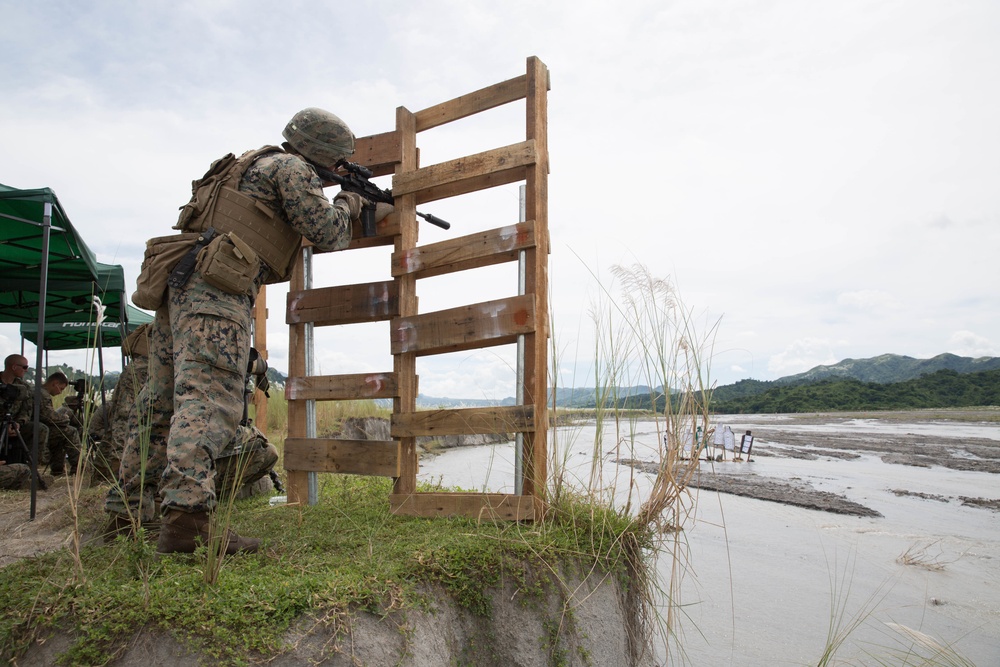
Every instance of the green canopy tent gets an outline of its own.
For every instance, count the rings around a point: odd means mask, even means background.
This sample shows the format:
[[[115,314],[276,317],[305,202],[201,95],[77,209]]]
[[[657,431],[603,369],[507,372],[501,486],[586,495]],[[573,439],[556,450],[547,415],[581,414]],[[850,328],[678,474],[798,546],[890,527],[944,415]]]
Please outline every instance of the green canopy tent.
[[[36,323],[36,369],[35,410],[36,433],[41,396],[42,354],[47,347],[45,339],[47,329],[52,323],[97,321],[97,306],[104,305],[106,317],[123,325],[128,321],[124,292],[124,273],[120,266],[101,265],[72,226],[54,192],[48,188],[22,190],[0,184],[0,322]],[[33,474],[31,492],[31,519],[35,514],[37,479]],[[31,445],[31,457],[33,470],[37,462],[38,446],[37,434]]]
[[[70,322],[91,320],[92,296],[99,296],[110,317],[124,310],[124,275],[120,266],[100,264],[71,224],[56,196],[50,189],[20,190],[0,184],[0,322]],[[50,215],[47,223],[45,218],[46,210]],[[124,321],[123,314],[116,321]]]
[[[96,324],[92,321],[79,321],[77,322],[59,322],[46,325],[44,343],[46,350],[88,349],[96,346]],[[101,324],[101,342],[103,347],[120,347],[122,343],[122,323],[109,318]],[[126,303],[127,321],[125,325],[127,335],[143,324],[152,322],[153,316]],[[21,337],[38,346],[38,324],[22,323],[20,327]]]

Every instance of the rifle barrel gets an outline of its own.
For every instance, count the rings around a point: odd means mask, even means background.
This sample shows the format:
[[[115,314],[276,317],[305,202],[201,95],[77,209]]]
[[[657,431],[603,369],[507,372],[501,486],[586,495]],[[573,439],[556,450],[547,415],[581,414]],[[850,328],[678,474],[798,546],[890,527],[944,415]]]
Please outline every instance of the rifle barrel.
[[[432,214],[427,214],[417,211],[416,214],[421,217],[428,222],[446,230],[450,229],[450,223]]]

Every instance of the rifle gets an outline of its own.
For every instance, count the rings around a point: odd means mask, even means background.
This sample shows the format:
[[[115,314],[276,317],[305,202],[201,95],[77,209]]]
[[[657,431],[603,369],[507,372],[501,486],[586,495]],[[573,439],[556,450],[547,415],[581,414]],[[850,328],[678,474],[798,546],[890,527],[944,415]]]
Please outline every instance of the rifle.
[[[370,238],[376,234],[375,221],[376,203],[384,203],[394,205],[394,200],[391,190],[383,190],[369,180],[373,174],[370,170],[359,164],[342,159],[334,165],[334,169],[345,169],[346,176],[313,164],[319,176],[328,182],[338,183],[343,190],[361,195],[368,203],[363,206],[361,216],[363,235]],[[432,224],[446,230],[451,228],[449,223],[431,214],[427,214],[417,211],[416,214]]]

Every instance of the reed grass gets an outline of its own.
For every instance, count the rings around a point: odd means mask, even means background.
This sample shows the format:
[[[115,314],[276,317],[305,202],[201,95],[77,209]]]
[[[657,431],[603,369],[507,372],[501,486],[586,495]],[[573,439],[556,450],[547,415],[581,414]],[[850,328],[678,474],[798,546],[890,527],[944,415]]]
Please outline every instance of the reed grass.
[[[868,652],[869,657],[875,664],[887,667],[977,667],[974,663],[962,654],[952,645],[944,643],[925,633],[895,622],[886,622],[885,626],[891,639],[895,642],[895,646],[881,647],[878,652]]]
[[[550,496],[558,506],[560,499],[573,494],[566,487],[576,484],[575,492],[583,494],[589,507],[610,507],[620,519],[628,520],[630,529],[623,534],[617,547],[626,555],[630,576],[636,585],[630,602],[638,625],[633,629],[637,649],[648,649],[656,637],[669,653],[683,654],[682,647],[674,647],[681,618],[680,585],[688,569],[683,529],[694,506],[687,484],[698,469],[700,452],[710,440],[708,405],[711,399],[710,364],[718,322],[699,324],[668,279],[655,276],[642,265],[612,267],[612,281],[605,283],[595,274],[600,289],[590,310],[595,342],[591,367],[595,389],[595,405],[590,416],[596,426],[587,479],[573,481],[566,473],[566,458],[574,438],[561,441],[553,437]],[[639,483],[633,466],[614,465],[610,471],[604,465],[610,460],[647,458],[653,456],[658,471],[650,484]],[[621,388],[641,385],[649,387],[648,404],[655,407],[653,411],[629,409]],[[651,451],[638,435],[638,423],[653,419],[658,443]],[[655,563],[659,553],[667,554],[672,563],[669,581],[658,581]],[[553,349],[553,378],[560,360]],[[704,440],[694,443],[690,440],[700,430]],[[665,616],[657,610],[665,599]]]

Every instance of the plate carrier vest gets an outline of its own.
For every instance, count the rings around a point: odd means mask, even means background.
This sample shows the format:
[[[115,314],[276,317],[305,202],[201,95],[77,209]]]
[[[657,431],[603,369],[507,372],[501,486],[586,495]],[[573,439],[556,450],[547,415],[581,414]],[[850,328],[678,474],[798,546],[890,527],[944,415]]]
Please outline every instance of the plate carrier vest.
[[[237,158],[231,153],[213,162],[204,176],[192,183],[192,198],[182,209],[175,228],[185,232],[202,232],[211,227],[222,233],[233,233],[250,246],[266,265],[266,284],[287,281],[303,237],[272,209],[262,202],[238,190],[239,184],[246,170],[259,158],[265,155],[284,151],[278,146],[265,146],[259,149],[247,152]]]

